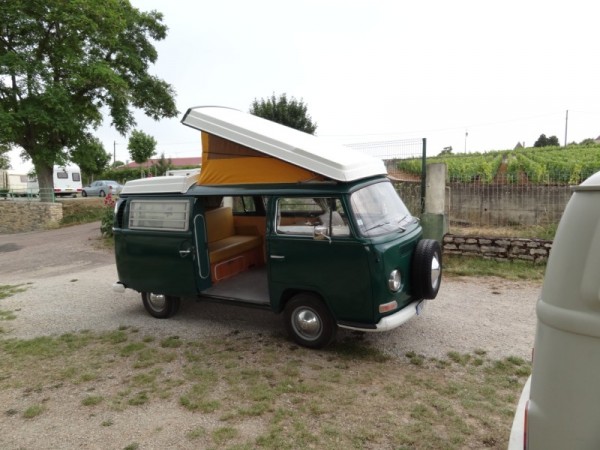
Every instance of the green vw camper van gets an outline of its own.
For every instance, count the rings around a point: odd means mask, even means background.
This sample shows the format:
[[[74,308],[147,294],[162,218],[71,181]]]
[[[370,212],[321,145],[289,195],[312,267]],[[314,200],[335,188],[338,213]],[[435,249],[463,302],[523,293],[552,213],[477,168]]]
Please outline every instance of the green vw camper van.
[[[236,110],[218,107],[199,107],[188,110],[181,122],[202,132],[203,163],[200,175],[159,177],[131,181],[126,184],[116,205],[114,227],[116,261],[119,279],[112,288],[119,293],[128,288],[140,292],[145,309],[155,318],[168,318],[176,313],[182,299],[204,299],[265,308],[282,314],[287,331],[299,345],[320,349],[333,339],[338,327],[364,331],[386,331],[399,326],[420,312],[426,299],[436,298],[441,282],[441,250],[438,241],[423,239],[419,220],[412,216],[389,181],[382,161],[346,148],[323,144],[318,138]]]

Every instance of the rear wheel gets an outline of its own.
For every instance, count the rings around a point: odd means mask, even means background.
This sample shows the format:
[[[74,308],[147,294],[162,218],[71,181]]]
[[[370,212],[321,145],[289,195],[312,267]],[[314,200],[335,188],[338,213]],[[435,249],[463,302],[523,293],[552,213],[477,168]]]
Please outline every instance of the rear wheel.
[[[106,195],[105,191],[101,190],[99,193],[100,198],[101,197],[105,197]]]
[[[180,298],[166,295],[147,292],[141,293],[143,304],[149,314],[156,318],[169,318],[176,314],[180,305]]]
[[[284,311],[284,324],[291,338],[300,345],[315,349],[324,347],[332,341],[335,335],[337,328],[336,323],[324,303],[315,295],[306,293],[302,293],[294,296],[286,305]]]
[[[437,240],[427,239],[422,239],[416,246],[412,261],[412,294],[415,299],[435,299],[440,288],[442,272],[442,258],[440,245]]]
[[[82,197],[87,197],[87,192],[86,191],[82,191]]]

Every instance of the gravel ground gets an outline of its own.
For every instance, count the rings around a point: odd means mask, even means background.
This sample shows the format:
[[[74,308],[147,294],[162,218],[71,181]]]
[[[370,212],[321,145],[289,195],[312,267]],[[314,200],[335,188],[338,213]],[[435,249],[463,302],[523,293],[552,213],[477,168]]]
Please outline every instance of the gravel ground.
[[[95,223],[56,230],[0,236],[0,284],[15,284],[30,283],[26,291],[1,301],[2,308],[16,311],[17,319],[5,323],[6,337],[29,338],[44,335],[56,335],[85,329],[97,331],[113,330],[122,325],[139,328],[141,332],[160,336],[177,335],[188,338],[225,335],[234,330],[278,335],[285,339],[281,317],[266,311],[202,302],[186,299],[176,317],[168,320],[156,320],[144,311],[139,294],[129,290],[124,294],[112,293],[111,286],[117,277],[113,254],[99,246],[99,224]],[[535,329],[535,309],[540,283],[512,282],[494,278],[445,278],[437,299],[428,302],[422,315],[391,332],[367,334],[365,339],[392,355],[403,356],[408,350],[432,357],[445,357],[449,351],[468,352],[482,348],[493,358],[515,356],[530,359]],[[340,330],[337,338],[342,338],[350,331]]]

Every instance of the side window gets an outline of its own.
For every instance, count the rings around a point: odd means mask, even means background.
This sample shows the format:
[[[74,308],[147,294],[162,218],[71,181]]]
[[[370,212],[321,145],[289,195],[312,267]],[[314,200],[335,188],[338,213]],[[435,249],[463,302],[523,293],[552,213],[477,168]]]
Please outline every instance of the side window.
[[[73,172],[72,175],[72,180],[77,182],[81,180],[80,175],[81,174],[77,172]]]
[[[135,199],[130,202],[129,211],[129,229],[136,229],[165,230],[174,231],[188,231],[190,204],[188,200],[155,200]]]
[[[346,216],[341,201],[335,198],[329,198],[321,197],[315,198],[297,197],[279,198],[277,204],[276,227],[277,234],[296,235],[306,235],[313,236],[315,226],[321,226],[326,228],[326,234],[333,237],[338,236],[349,236],[350,233]]]
[[[62,172],[60,171],[56,173],[57,178],[62,179],[68,179],[68,173],[66,172]]]
[[[255,213],[257,210],[253,197],[249,196],[240,196],[236,197],[233,197],[233,204],[232,209],[234,214],[240,214]]]

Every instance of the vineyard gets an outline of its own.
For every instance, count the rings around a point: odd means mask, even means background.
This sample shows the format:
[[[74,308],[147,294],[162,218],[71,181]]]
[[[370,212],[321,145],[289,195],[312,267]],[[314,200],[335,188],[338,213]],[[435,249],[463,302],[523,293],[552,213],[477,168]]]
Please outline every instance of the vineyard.
[[[561,147],[529,148],[481,153],[453,155],[447,155],[427,158],[427,163],[446,163],[448,170],[449,181],[467,182],[474,181],[489,183],[499,182],[506,183],[561,184],[578,184],[600,169],[600,145],[587,146],[581,145],[573,145],[565,148]],[[397,169],[402,172],[417,176],[421,175],[421,159],[406,159],[397,161]]]

